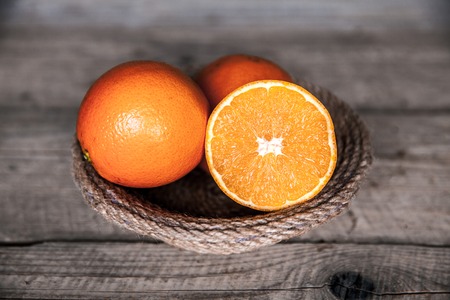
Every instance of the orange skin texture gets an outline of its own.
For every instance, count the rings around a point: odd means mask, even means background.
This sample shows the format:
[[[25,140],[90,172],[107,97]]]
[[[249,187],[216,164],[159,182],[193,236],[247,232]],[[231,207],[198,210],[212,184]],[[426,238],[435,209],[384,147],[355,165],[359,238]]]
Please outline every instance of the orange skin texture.
[[[76,131],[82,149],[98,173],[107,180],[120,185],[138,188],[149,188],[167,184],[181,178],[197,166],[203,157],[205,132],[209,109],[208,101],[197,85],[186,75],[177,69],[161,62],[145,61],[133,61],[116,66],[97,79],[88,91],[80,107]]]
[[[266,59],[254,56],[239,54],[234,54],[221,57],[206,66],[195,76],[195,80],[203,91],[210,103],[212,109],[223,99],[230,93],[242,85],[259,80],[280,80],[293,82],[292,77],[284,70],[279,66],[272,62]]]
[[[261,80],[281,80],[291,82],[295,81],[290,75],[278,65],[266,59],[255,56],[240,54],[232,54],[220,58],[205,66],[194,78],[206,96],[211,106],[211,110],[215,108],[221,100],[233,91],[241,86],[254,81]],[[199,166],[205,171],[210,173],[205,159],[202,160]]]

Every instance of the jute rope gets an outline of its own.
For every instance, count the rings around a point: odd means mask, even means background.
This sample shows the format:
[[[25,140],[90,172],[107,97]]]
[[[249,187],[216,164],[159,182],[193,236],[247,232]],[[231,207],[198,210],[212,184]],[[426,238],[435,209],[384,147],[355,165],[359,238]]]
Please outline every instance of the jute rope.
[[[328,109],[333,119],[338,147],[338,162],[333,176],[325,188],[313,199],[303,204],[279,211],[267,213],[257,212],[238,205],[221,193],[211,178],[200,170],[195,170],[184,178],[172,184],[160,188],[150,189],[130,189],[113,184],[100,177],[88,162],[84,160],[76,138],[72,146],[73,162],[72,172],[74,180],[88,204],[107,219],[141,235],[148,235],[177,247],[201,253],[228,254],[249,251],[298,236],[342,213],[346,209],[358,190],[361,181],[372,162],[371,146],[368,132],[362,121],[348,105],[326,90],[314,85],[303,82],[299,83],[313,93]]]

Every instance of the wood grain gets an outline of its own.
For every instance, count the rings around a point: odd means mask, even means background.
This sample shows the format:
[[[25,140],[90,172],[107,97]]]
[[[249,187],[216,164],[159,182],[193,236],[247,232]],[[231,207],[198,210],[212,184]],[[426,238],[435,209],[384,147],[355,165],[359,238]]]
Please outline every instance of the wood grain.
[[[237,29],[222,27],[216,29],[162,28],[154,27],[131,29],[122,28],[106,29],[92,26],[87,28],[36,27],[4,27],[0,36],[0,104],[10,106],[47,107],[71,107],[78,106],[91,83],[104,72],[114,66],[125,61],[142,59],[164,61],[192,73],[219,56],[231,53],[242,52],[261,56],[271,59],[287,69],[295,77],[300,77],[329,89],[357,109],[424,109],[434,111],[449,110],[450,98],[449,74],[450,68],[450,45],[448,41],[448,31],[433,31],[429,32],[407,31],[379,32],[363,31],[340,32],[336,31],[316,32],[293,28],[288,29],[262,28]]]
[[[166,2],[152,0],[148,1],[135,1],[130,3],[119,0],[98,0],[94,2],[85,0],[80,1],[60,0],[56,2],[49,0],[41,0],[39,4],[32,1],[24,1],[16,0],[13,5],[8,0],[3,6],[3,17],[7,19],[8,24],[21,25],[26,24],[55,26],[74,26],[81,27],[85,26],[110,27],[117,26],[130,28],[147,27],[191,27],[195,28],[264,26],[288,28],[293,27],[318,30],[326,30],[330,28],[342,30],[353,30],[357,28],[379,30],[390,30],[412,28],[416,30],[437,29],[447,26],[448,6],[445,0],[429,0],[425,2],[418,0],[392,0],[337,2],[330,0],[317,0],[313,2],[306,0],[280,0],[276,2],[265,0],[248,0],[244,2],[238,0],[220,1],[196,0],[192,1],[174,0]],[[432,14],[434,18],[426,18]]]
[[[450,119],[446,113],[436,114],[431,117],[427,113],[403,114],[382,114],[365,110],[362,114],[373,134],[376,159],[372,170],[347,214],[339,217],[296,240],[321,242],[401,243],[450,246],[450,215],[448,203],[450,192],[448,185],[450,180],[449,157],[450,139]],[[77,108],[51,108],[29,109],[3,106],[0,112],[0,186],[2,206],[0,213],[0,243],[22,243],[46,240],[142,240],[137,234],[119,229],[94,213],[83,201],[70,176],[70,148],[76,120]]]
[[[450,42],[450,2],[446,0],[381,0],[377,1],[289,0],[172,1],[68,0],[52,1],[0,0],[0,298],[57,299],[125,298],[155,299],[450,299],[450,187]],[[121,229],[107,222],[84,203],[70,176],[70,145],[74,132],[77,108],[90,84],[102,73],[116,64],[129,60],[146,59],[165,61],[192,74],[203,65],[223,54],[243,52],[272,59],[294,75],[329,89],[358,111],[372,132],[375,155],[374,167],[348,212],[301,237],[247,254],[224,256],[200,255],[183,251]]]
[[[245,254],[226,256],[200,255],[178,250],[163,244],[81,243],[46,243],[25,247],[0,247],[0,296],[5,297],[37,298],[41,297],[86,299],[92,297],[112,298],[157,297],[168,299],[233,299],[239,297],[252,297],[276,299],[298,299],[304,297],[315,299],[336,299],[331,291],[336,291],[336,284],[347,285],[346,294],[355,296],[362,293],[367,297],[390,298],[397,295],[399,299],[425,298],[430,299],[447,299],[450,295],[450,253],[447,248],[434,248],[409,246],[313,244],[282,244]],[[366,290],[362,289],[361,281],[365,283]],[[356,275],[353,283],[349,277]]]

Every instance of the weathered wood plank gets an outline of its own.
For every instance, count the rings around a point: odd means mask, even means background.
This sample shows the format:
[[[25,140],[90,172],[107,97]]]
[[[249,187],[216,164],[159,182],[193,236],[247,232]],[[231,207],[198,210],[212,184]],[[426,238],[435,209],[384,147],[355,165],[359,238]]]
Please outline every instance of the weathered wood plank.
[[[139,1],[125,4],[120,0],[77,1],[63,0],[56,1],[42,0],[38,4],[32,1],[16,0],[13,5],[9,0],[3,6],[3,17],[11,24],[25,24],[59,26],[85,26],[86,24],[98,26],[123,26],[132,28],[157,26],[162,27],[204,27],[257,26],[298,27],[319,30],[330,29],[351,30],[356,28],[386,30],[413,28],[417,30],[431,29],[438,29],[447,26],[446,14],[448,7],[444,0],[430,0],[426,1],[414,0],[389,0],[346,2],[337,2],[330,0],[317,0],[313,2],[306,0],[280,0],[275,3],[271,1],[249,0],[244,2],[237,0],[214,2],[206,0],[185,1],[179,0],[173,0],[169,2],[153,1]]]
[[[239,28],[195,29],[172,27],[168,28],[108,29],[93,27],[75,29],[71,28],[37,27],[27,26],[23,28],[3,28],[0,38],[0,104],[14,106],[75,106],[79,104],[90,84],[104,72],[115,65],[129,60],[144,59],[164,61],[191,73],[221,55],[238,52],[253,54],[269,58],[280,64],[296,77],[300,77],[328,88],[356,108],[395,109],[429,109],[434,110],[449,109],[450,98],[450,48],[447,37],[449,31],[439,32],[396,31],[392,32],[371,32],[363,31],[341,32],[310,32],[299,27],[290,29],[265,27],[247,29]]]
[[[373,134],[376,160],[372,171],[362,187],[349,212],[296,240],[309,241],[379,243],[402,243],[432,245],[450,245],[450,208],[448,200],[450,196],[450,167],[450,135],[450,119],[446,113],[432,115],[416,113],[408,115],[371,113],[366,111],[362,114]],[[90,209],[83,201],[70,176],[70,149],[76,118],[76,108],[55,108],[27,109],[2,107],[0,114],[0,189],[2,208],[0,212],[0,242],[13,243],[48,240],[138,240],[143,238],[133,233],[122,230],[108,223]]]
[[[449,166],[450,168],[450,113],[446,111],[420,112],[410,113],[401,111],[393,112],[374,112],[369,111],[361,114],[372,134],[372,141],[376,157],[386,159],[406,161],[413,163],[418,163],[426,161]]]
[[[431,113],[427,111],[423,112],[418,111],[413,113],[391,112],[364,110],[359,113],[371,132],[373,147],[377,158],[406,161],[420,161],[441,164],[450,164],[450,154],[448,150],[450,146],[450,123],[449,112],[445,111]],[[41,108],[28,108],[0,106],[0,157],[6,158],[29,159],[59,158],[65,161],[69,150],[68,146],[75,132],[78,107],[54,108],[45,107]]]
[[[163,244],[136,243],[132,244],[112,243],[45,243],[37,245],[22,247],[0,247],[0,296],[5,297],[46,298],[65,298],[84,299],[96,296],[104,298],[159,297],[166,299],[231,299],[239,297],[260,297],[266,299],[348,299],[385,298],[414,299],[447,299],[450,295],[450,253],[449,248],[385,245],[319,244],[286,244],[273,246],[250,253],[226,256],[202,255],[178,250]]]
[[[434,245],[450,245],[450,217],[448,200],[450,195],[448,184],[450,177],[448,167],[435,167],[431,170],[429,165],[393,164],[389,161],[377,161],[368,180],[362,187],[349,212],[312,231],[299,239],[309,241],[381,243],[404,243]],[[0,241],[9,243],[48,240],[86,240],[100,239],[105,240],[114,239],[138,240],[143,238],[133,233],[121,230],[93,212],[83,201],[80,192],[72,185],[69,172],[50,174],[56,168],[48,167],[48,162],[53,164],[52,160],[46,160],[40,167],[50,171],[36,173],[31,175],[15,177],[16,183],[7,188],[8,177],[0,189],[2,208],[0,212]],[[31,183],[20,185],[20,181],[25,179]],[[69,162],[63,164],[69,168]],[[71,186],[64,187],[64,182]]]

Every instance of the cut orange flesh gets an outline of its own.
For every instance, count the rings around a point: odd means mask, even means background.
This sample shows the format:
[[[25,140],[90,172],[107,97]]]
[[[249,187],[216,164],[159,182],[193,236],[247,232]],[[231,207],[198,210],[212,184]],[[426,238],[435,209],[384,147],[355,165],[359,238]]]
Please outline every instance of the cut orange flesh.
[[[307,201],[319,193],[331,178],[337,162],[337,149],[333,123],[330,115],[321,102],[305,89],[295,84],[276,80],[264,80],[250,83],[239,88],[223,99],[211,114],[207,127],[205,148],[207,162],[212,176],[222,191],[239,204],[261,211],[273,211]]]

